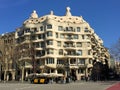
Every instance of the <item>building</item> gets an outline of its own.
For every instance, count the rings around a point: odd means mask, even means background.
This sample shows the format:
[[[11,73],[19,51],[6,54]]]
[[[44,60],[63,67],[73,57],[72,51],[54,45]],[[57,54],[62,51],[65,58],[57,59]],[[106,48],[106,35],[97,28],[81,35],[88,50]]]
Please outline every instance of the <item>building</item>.
[[[109,60],[110,56],[108,50],[108,49],[103,46],[103,42],[94,31],[90,26],[82,17],[74,16],[71,15],[70,9],[69,6],[66,10],[66,12],[65,16],[59,16],[53,15],[53,12],[51,11],[50,15],[46,15],[42,17],[39,18],[35,10],[31,15],[29,19],[24,22],[22,27],[18,28],[14,34],[14,32],[10,33],[7,33],[0,36],[0,77],[5,80],[14,80],[15,78],[15,74],[23,79],[29,74],[35,72],[57,73],[61,73],[67,76],[71,75],[72,76],[77,76],[77,79],[79,79],[83,76],[90,74],[91,69],[93,60],[96,59],[99,61],[101,60],[104,64],[104,59],[105,59]],[[17,62],[17,66],[16,68],[16,64]],[[15,41],[16,38],[16,43]]]
[[[15,78],[15,69],[14,64],[15,66],[14,61],[14,55],[15,41],[15,32],[9,32],[11,33],[6,33],[1,35],[0,38],[0,79],[4,80],[8,80],[6,81],[10,80],[14,80]]]
[[[93,60],[95,59],[104,63],[104,59],[105,59],[109,60],[110,56],[108,50],[104,47],[102,39],[98,36],[90,26],[82,17],[83,16],[72,16],[69,6],[68,8],[67,6],[65,16],[55,16],[52,10],[49,15],[41,16],[43,17],[38,17],[37,11],[33,11],[33,12],[28,19],[24,21],[22,26],[16,29],[15,35],[16,43],[16,60],[18,61],[20,70],[22,76],[21,78],[22,80],[26,77],[31,73],[36,72],[43,73],[62,73],[65,77],[70,76],[75,77],[79,80],[84,76],[90,74]]]

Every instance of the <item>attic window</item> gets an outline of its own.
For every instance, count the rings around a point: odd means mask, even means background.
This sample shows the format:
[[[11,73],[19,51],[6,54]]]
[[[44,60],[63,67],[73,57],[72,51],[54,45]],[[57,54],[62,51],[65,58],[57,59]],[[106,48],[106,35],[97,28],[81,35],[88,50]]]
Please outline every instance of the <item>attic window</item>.
[[[41,18],[42,21],[44,18]]]
[[[77,22],[72,22],[75,23]]]
[[[78,20],[78,18],[75,19]]]
[[[63,20],[62,17],[61,20]]]

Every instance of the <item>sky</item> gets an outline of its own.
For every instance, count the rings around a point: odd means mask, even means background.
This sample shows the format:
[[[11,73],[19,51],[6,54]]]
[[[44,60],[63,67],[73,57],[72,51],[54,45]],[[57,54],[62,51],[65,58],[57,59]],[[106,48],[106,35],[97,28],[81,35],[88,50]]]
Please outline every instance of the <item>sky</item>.
[[[71,9],[71,12],[73,16],[81,16],[83,17],[85,21],[87,21],[94,30],[97,35],[104,41],[104,46],[108,48],[109,48],[114,44],[117,42],[118,38],[120,38],[120,0],[0,0],[0,34],[15,31],[15,29],[21,26],[22,26],[23,22],[30,17],[30,13],[31,14],[33,10],[36,10],[38,14],[39,17],[49,14],[51,10],[53,10],[55,15],[62,16],[64,16],[66,11],[66,7],[68,7],[68,5]]]

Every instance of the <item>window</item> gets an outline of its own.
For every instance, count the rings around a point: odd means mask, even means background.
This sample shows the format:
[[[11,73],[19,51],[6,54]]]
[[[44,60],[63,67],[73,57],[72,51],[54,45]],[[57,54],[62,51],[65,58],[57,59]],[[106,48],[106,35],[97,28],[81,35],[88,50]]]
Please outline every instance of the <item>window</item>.
[[[67,37],[66,35],[67,39],[72,39],[72,35],[67,35]]]
[[[68,29],[70,28],[66,27],[66,31],[70,30]]]
[[[65,42],[64,45],[64,47],[67,47],[69,45],[68,42]]]
[[[39,34],[38,37],[38,39],[41,39],[42,38],[42,34]]]
[[[48,32],[47,33],[48,38],[50,36],[52,36],[52,32],[50,31]]]
[[[57,64],[64,64],[64,60],[58,59],[57,62]]]
[[[38,32],[37,28],[31,28],[31,31],[34,31],[32,33]]]
[[[74,39],[78,39],[78,35],[76,35],[78,34],[74,35]]]
[[[85,27],[84,32],[89,32],[88,28],[86,28]]]
[[[30,28],[26,28],[28,29],[25,29],[25,33],[26,33],[30,32]]]
[[[63,55],[63,50],[61,48],[59,51],[59,55]]]
[[[64,35],[62,34],[60,34],[60,38],[63,39],[64,39]]]
[[[82,54],[82,50],[79,50],[75,53],[77,53],[77,55],[81,56]]]
[[[44,31],[44,29],[42,25],[40,28],[40,31]]]
[[[39,48],[40,44],[39,42],[36,42],[35,45],[36,48]]]
[[[54,64],[54,58],[46,58],[46,63],[49,64]]]
[[[73,27],[69,27],[69,31],[73,31]]]
[[[53,41],[52,40],[48,40],[47,43],[47,45],[53,45]]]
[[[82,39],[85,39],[85,37],[86,36],[82,35]]]
[[[77,32],[80,32],[80,27],[77,27]]]
[[[36,57],[40,57],[41,55],[41,51],[37,50],[39,51],[36,51]]]
[[[24,31],[22,30],[18,32],[17,33],[18,36],[22,36],[24,33]]]
[[[44,47],[45,47],[45,43],[43,42],[41,42],[41,48]]]
[[[78,64],[85,64],[85,59],[78,59]]]
[[[77,42],[77,47],[82,47],[82,43],[81,42]]]
[[[71,59],[70,62],[70,64],[76,64],[76,59]]]
[[[37,37],[34,35],[32,35],[31,38],[31,40],[37,40]]]
[[[36,57],[40,57],[45,55],[45,50],[37,50],[36,53]]]
[[[61,31],[63,30],[63,27],[62,26],[58,26],[58,30]]]
[[[56,38],[58,38],[58,33],[56,33]]]
[[[66,31],[73,31],[73,27],[66,27]]]
[[[57,46],[60,47],[61,47],[61,41],[57,41]]]
[[[47,29],[52,29],[52,25],[50,24],[48,24],[47,27]]]
[[[39,34],[38,37],[38,39],[44,39],[45,38],[45,34]]]
[[[48,49],[47,52],[47,54],[53,54],[53,49]]]
[[[76,53],[74,49],[73,51],[69,51],[67,55],[74,55],[75,57]]]

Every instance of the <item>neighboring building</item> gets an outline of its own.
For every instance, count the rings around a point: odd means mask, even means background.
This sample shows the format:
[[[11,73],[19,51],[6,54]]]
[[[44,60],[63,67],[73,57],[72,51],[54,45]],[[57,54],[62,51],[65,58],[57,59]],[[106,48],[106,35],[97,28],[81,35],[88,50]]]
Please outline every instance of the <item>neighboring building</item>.
[[[115,69],[117,76],[118,74],[120,78],[120,62],[119,61],[115,61]]]
[[[0,75],[2,80],[14,80],[15,78],[15,69],[14,64],[15,66],[14,61],[14,55],[15,41],[15,33],[13,32],[9,33],[6,33],[1,35],[0,38],[0,56],[1,54],[0,59],[1,67],[1,71]]]
[[[16,29],[15,36],[16,42],[16,47],[18,47],[17,51],[18,55],[18,60],[21,65],[22,79],[28,76],[29,73],[35,72],[56,73],[61,73],[65,75],[66,76],[70,75],[74,77],[77,76],[78,81],[83,76],[90,74],[93,60],[96,59],[103,62],[104,64],[104,59],[110,60],[110,56],[108,50],[103,46],[103,42],[90,26],[82,17],[83,16],[72,16],[71,12],[69,7],[67,7],[65,16],[57,16],[53,14],[53,11],[48,15],[43,16],[39,18],[36,12],[34,10],[29,19],[26,20],[21,27]]]

